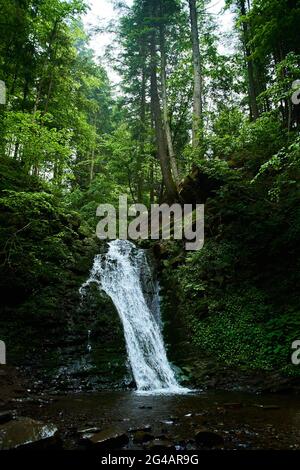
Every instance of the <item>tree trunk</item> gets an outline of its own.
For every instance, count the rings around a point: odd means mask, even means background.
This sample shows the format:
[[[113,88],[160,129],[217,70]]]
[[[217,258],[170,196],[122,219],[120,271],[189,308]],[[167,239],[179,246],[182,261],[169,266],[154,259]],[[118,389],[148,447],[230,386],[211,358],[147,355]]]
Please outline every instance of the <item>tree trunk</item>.
[[[36,96],[33,110],[33,114],[35,115],[38,109],[41,98],[42,93],[44,84],[44,71],[46,68],[47,59],[52,56],[52,49],[57,35],[59,23],[60,23],[60,19],[56,19],[53,26],[52,30],[50,34],[49,42],[47,50],[47,54],[45,56],[41,70],[41,77],[39,81],[39,83],[37,87],[37,92]]]
[[[137,198],[139,203],[143,202],[142,201],[143,191],[143,185],[142,164],[145,147],[145,138],[146,116],[146,68],[144,63],[141,71],[142,75],[141,86],[140,109],[140,121],[139,144],[139,148],[137,166]],[[143,46],[141,50],[142,57],[145,57],[144,50]]]
[[[92,183],[94,178],[95,160],[95,147],[94,144],[91,153],[90,170],[90,187]]]
[[[163,116],[163,120],[166,137],[168,150],[174,180],[177,185],[179,181],[178,169],[177,165],[172,139],[171,131],[169,121],[168,103],[167,94],[166,71],[166,63],[165,40],[165,27],[162,23],[160,26],[160,43],[161,65],[161,84],[162,94]]]
[[[249,31],[248,24],[244,21],[242,21],[243,35],[243,42],[245,54],[245,58],[247,63],[248,81],[249,101],[250,113],[252,120],[258,119],[259,115],[259,111],[257,101],[257,97],[255,76],[254,65],[253,61],[251,57],[251,51],[249,45]],[[245,16],[247,12],[246,9],[245,0],[239,0],[240,10],[241,15]]]
[[[156,35],[154,30],[151,35],[150,49],[151,57],[151,64],[150,68],[151,78],[151,104],[154,120],[154,124],[156,140],[157,150],[166,191],[168,201],[176,201],[178,194],[177,189],[173,179],[171,168],[169,155],[168,155],[166,139],[162,120],[160,103],[158,91],[157,74]]]
[[[196,4],[196,0],[189,0],[190,15],[191,27],[191,34],[193,54],[194,82],[193,112],[193,124],[192,139],[193,147],[198,147],[200,140],[200,135],[203,139],[203,91],[202,68],[200,52],[200,48],[198,24],[198,17]]]

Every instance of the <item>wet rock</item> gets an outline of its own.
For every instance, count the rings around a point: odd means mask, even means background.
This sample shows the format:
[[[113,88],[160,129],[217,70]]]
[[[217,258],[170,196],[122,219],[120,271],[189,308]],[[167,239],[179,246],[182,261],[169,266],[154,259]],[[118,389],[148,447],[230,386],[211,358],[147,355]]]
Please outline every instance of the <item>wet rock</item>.
[[[277,410],[281,408],[277,405],[268,405],[258,404],[254,404],[256,405],[252,405],[263,410]]]
[[[91,428],[81,429],[83,430],[78,430],[77,433],[81,435],[91,434],[92,435],[101,431],[101,429],[100,428],[92,427]]]
[[[169,436],[168,438],[167,435],[163,433],[161,434],[157,436],[156,435],[156,439],[161,440],[169,440]]]
[[[3,424],[12,420],[13,418],[13,412],[11,411],[5,411],[0,413],[0,424]]]
[[[188,441],[185,446],[185,450],[189,451],[196,450],[197,448],[193,442]]]
[[[224,403],[223,406],[225,409],[240,409],[242,408],[242,404],[240,403]]]
[[[91,435],[86,436],[85,440],[85,444],[91,447],[96,449],[105,448],[121,448],[128,444],[129,440],[127,434],[122,431],[111,428]]]
[[[4,424],[0,425],[0,450],[17,449],[29,449],[38,450],[59,447],[60,442],[57,428],[51,424],[47,424],[24,417],[19,418],[8,422]]]
[[[224,440],[222,436],[214,432],[210,431],[209,431],[203,428],[198,430],[195,435],[195,440],[197,445],[207,447],[214,447],[221,446],[224,444]]]
[[[133,442],[138,444],[142,444],[153,440],[154,438],[154,436],[147,432],[143,431],[136,431],[138,432],[134,433]]]
[[[227,413],[229,411],[227,410],[223,407],[219,407],[219,405],[216,409],[216,413],[217,413],[222,415]]]
[[[147,432],[151,431],[151,426],[149,425],[142,425],[142,426],[135,428],[130,428],[127,432],[134,433],[141,431]]]
[[[155,439],[155,440],[147,445],[147,449],[152,450],[158,451],[166,449],[171,450],[175,450],[175,446],[171,441],[165,440]]]

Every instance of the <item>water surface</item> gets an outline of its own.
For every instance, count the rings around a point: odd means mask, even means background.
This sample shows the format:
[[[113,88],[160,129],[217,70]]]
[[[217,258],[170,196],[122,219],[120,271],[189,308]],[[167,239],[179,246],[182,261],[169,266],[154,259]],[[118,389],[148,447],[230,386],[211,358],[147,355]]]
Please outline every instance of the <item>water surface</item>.
[[[60,397],[45,405],[24,404],[24,412],[34,417],[56,424],[65,437],[65,447],[72,447],[77,445],[78,438],[77,431],[87,428],[96,427],[102,430],[110,428],[130,434],[130,429],[143,427],[147,425],[151,426],[151,433],[155,438],[166,439],[176,445],[193,448],[196,430],[206,429],[217,433],[225,439],[224,449],[300,449],[300,397],[284,395],[256,395],[240,393],[222,392],[197,393],[184,395],[142,395],[129,391],[108,391],[98,393]],[[128,448],[137,447],[131,440]]]

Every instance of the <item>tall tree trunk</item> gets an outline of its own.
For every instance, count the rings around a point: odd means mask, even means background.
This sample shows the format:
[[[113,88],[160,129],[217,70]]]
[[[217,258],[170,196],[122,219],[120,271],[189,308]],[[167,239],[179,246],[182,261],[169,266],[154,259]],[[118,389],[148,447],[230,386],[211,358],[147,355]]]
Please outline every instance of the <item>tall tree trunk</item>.
[[[165,28],[164,24],[160,24],[160,45],[161,67],[161,82],[162,96],[163,116],[163,120],[166,137],[168,150],[173,176],[176,184],[178,184],[179,180],[178,170],[177,165],[175,154],[173,146],[172,137],[169,120],[168,104],[167,93],[166,70],[166,62],[165,39]]]
[[[257,101],[257,96],[255,74],[253,59],[251,57],[251,51],[249,45],[249,31],[248,24],[244,21],[242,21],[243,35],[243,42],[245,54],[245,58],[247,63],[248,81],[249,103],[250,109],[250,113],[252,120],[258,119],[259,115],[259,111]],[[244,17],[247,13],[245,2],[245,0],[239,0],[240,13]]]
[[[37,92],[33,109],[33,114],[35,115],[38,109],[43,89],[45,77],[44,75],[44,71],[46,68],[46,66],[48,58],[52,56],[52,51],[53,45],[55,42],[58,30],[59,22],[60,24],[60,20],[59,18],[54,21],[54,23],[50,36],[48,45],[47,52],[43,61],[43,64],[41,68],[41,77],[38,84],[37,88]]]
[[[146,68],[145,63],[143,63],[141,72],[142,74],[141,86],[140,109],[140,121],[139,144],[139,148],[137,166],[137,196],[138,202],[142,202],[143,188],[142,162],[145,149],[145,138],[146,116]],[[142,46],[141,51],[142,57],[145,57],[144,50],[144,46]]]
[[[91,145],[90,171],[89,183],[90,187],[94,179],[95,173],[95,156],[97,137],[96,138],[97,133],[97,129],[96,124],[97,120],[96,115],[94,115],[92,121],[92,122],[94,129],[94,134]]]
[[[53,84],[53,72],[52,70],[50,77],[50,79],[48,87],[46,102],[45,107],[44,113],[45,115],[48,111],[50,100]]]
[[[154,161],[152,160],[150,164],[150,189],[149,194],[150,198],[150,202],[152,205],[155,201],[155,196],[154,179]]]
[[[176,185],[173,179],[171,168],[169,155],[168,155],[166,139],[162,120],[157,78],[157,66],[156,43],[156,33],[154,30],[151,35],[150,49],[151,57],[151,64],[150,68],[151,78],[151,104],[154,120],[154,124],[156,140],[157,150],[164,182],[166,189],[167,198],[169,202],[176,200],[178,195]]]
[[[198,146],[200,142],[200,136],[203,137],[203,91],[202,68],[200,50],[199,34],[198,23],[198,15],[197,11],[196,0],[189,0],[190,15],[191,27],[191,32],[193,55],[194,81],[193,113],[193,121],[192,142],[194,147]]]

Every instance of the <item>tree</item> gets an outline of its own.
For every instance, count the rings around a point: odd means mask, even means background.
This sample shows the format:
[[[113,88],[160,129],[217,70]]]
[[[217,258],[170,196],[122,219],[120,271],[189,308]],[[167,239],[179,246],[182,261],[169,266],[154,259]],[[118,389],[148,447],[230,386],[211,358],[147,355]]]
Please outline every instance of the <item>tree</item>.
[[[250,48],[251,36],[251,31],[246,17],[247,13],[245,0],[239,0],[238,5],[240,12],[242,28],[242,40],[244,48],[246,64],[247,64],[248,78],[249,102],[251,119],[255,120],[259,118],[259,110],[257,100],[257,86],[255,74],[255,70],[253,58],[252,53]]]
[[[154,119],[157,151],[167,195],[168,200],[173,201],[177,199],[177,192],[176,185],[174,181],[171,168],[170,157],[168,151],[166,139],[166,135],[164,131],[158,88],[157,73],[157,60],[156,37],[156,31],[153,29],[151,36],[150,44],[151,58],[151,63],[150,67],[151,73],[151,105]]]
[[[193,109],[193,146],[198,148],[202,131],[203,121],[203,102],[202,104],[203,97],[202,68],[200,50],[199,36],[198,25],[198,15],[197,11],[196,0],[189,0],[190,15],[191,29],[191,33],[193,56],[194,84]]]
[[[161,74],[161,88],[163,115],[163,121],[166,137],[169,156],[171,165],[172,173],[174,180],[175,184],[178,184],[179,177],[176,159],[174,150],[173,141],[170,125],[169,118],[169,112],[167,90],[167,77],[166,70],[167,66],[166,49],[166,27],[165,22],[174,19],[174,15],[171,14],[170,10],[172,6],[169,1],[167,4],[168,10],[168,19],[165,18],[165,11],[166,7],[165,2],[160,1],[160,13],[159,36],[159,41],[161,62],[160,66]]]

